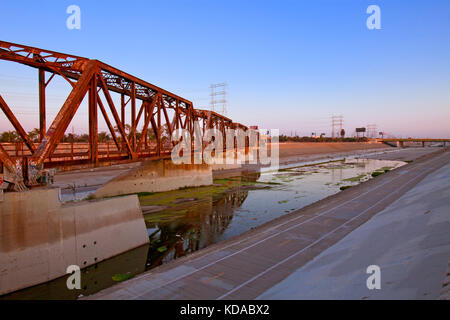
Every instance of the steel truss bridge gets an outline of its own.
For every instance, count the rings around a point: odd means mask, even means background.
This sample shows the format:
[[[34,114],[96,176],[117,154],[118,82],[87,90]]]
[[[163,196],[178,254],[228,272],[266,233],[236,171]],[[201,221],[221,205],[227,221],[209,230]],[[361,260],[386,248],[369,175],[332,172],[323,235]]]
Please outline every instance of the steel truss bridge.
[[[0,59],[15,62],[38,69],[38,81],[39,93],[37,106],[39,106],[39,144],[32,141],[15,115],[12,107],[0,96],[0,106],[23,142],[10,144],[0,144],[0,161],[9,171],[18,173],[17,182],[21,179],[27,184],[34,184],[33,176],[37,170],[50,167],[65,167],[77,165],[106,165],[124,161],[137,161],[143,159],[157,159],[168,158],[173,147],[172,135],[176,129],[186,129],[193,135],[195,122],[199,121],[204,133],[206,129],[220,130],[224,136],[226,129],[240,129],[247,131],[247,127],[213,111],[195,109],[192,102],[100,61],[8,42],[0,41]],[[70,123],[86,95],[88,96],[89,142],[80,145],[61,142]],[[46,122],[46,88],[55,76],[60,76],[70,84],[72,89],[49,127]],[[98,143],[98,122],[99,112],[107,124],[113,143]],[[112,92],[120,94],[120,105],[115,105]],[[125,108],[131,108],[131,116],[126,124]],[[151,131],[153,138],[148,138]]]

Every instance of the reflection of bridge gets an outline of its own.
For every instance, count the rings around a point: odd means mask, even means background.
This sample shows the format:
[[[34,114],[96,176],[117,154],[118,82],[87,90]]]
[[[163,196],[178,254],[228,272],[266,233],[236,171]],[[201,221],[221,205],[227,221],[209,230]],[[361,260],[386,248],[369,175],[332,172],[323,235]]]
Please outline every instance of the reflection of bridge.
[[[224,132],[227,128],[248,130],[246,126],[232,122],[232,120],[214,112],[194,109],[192,102],[97,60],[91,60],[86,58],[0,41],[0,59],[20,63],[38,69],[39,81],[39,122],[40,138],[38,144],[33,143],[5,100],[0,95],[0,106],[24,143],[4,147],[0,144],[0,161],[12,172],[18,172],[22,166],[25,181],[30,167],[36,168],[82,164],[98,164],[102,162],[109,163],[123,160],[158,159],[169,157],[174,143],[170,140],[175,129],[186,129],[193,134],[195,121],[199,121],[203,130],[214,128]],[[84,98],[88,92],[89,140],[84,147],[74,150],[73,145],[60,145],[61,140]],[[55,75],[62,76],[73,88],[51,124],[47,129],[46,120],[46,88]],[[108,127],[113,143],[105,145],[98,142],[98,111],[99,109]],[[128,122],[130,130],[126,132],[126,123],[125,114],[126,108],[130,108],[131,118]],[[113,98],[120,99],[120,106],[116,107]],[[46,79],[46,71],[51,76]]]
[[[390,138],[386,138],[382,139],[378,139],[376,140],[387,144],[396,144],[397,147],[404,147],[405,143],[419,143],[424,147],[425,147],[425,143],[442,143],[444,147],[445,145],[446,147],[446,143],[450,143],[450,139],[445,139],[439,138],[435,139],[431,138],[409,138],[403,139]]]
[[[211,245],[220,241],[223,234],[228,228],[235,214],[235,209],[241,207],[248,195],[248,190],[243,190],[238,188],[218,195],[216,199],[206,197],[198,203],[184,207],[187,213],[172,220],[156,222],[153,226],[157,228],[157,231],[150,235],[150,244],[147,268],[150,269],[170,260],[176,259]],[[162,246],[168,249],[161,253],[156,249]],[[258,175],[252,181],[257,179]]]

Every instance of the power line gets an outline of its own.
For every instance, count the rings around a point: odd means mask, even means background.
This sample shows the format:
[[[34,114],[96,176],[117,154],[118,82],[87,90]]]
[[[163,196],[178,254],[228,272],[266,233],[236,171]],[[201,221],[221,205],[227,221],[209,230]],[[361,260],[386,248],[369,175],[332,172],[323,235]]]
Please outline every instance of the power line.
[[[337,136],[338,135],[339,137],[341,130],[342,132],[343,126],[343,116],[341,115],[332,115],[332,138],[335,138],[335,134],[336,134],[335,128],[338,127],[339,129]]]
[[[223,115],[227,115],[226,102],[227,104],[226,95],[226,88],[227,84],[225,83],[220,83],[218,84],[211,84],[210,89],[211,87],[211,110],[215,112],[217,112]],[[220,90],[220,87],[222,91],[218,91],[216,90]]]
[[[377,125],[375,124],[371,124],[367,125],[367,137],[369,138],[373,138],[377,136]]]

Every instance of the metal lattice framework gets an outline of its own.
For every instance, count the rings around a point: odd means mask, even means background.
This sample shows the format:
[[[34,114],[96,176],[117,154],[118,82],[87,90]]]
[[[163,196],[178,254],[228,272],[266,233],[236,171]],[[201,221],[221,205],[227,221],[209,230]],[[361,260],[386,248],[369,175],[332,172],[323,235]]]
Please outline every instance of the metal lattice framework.
[[[240,128],[247,131],[247,126],[235,123],[230,119],[212,111],[194,109],[192,102],[104,63],[100,61],[7,42],[0,41],[0,59],[20,63],[38,69],[39,89],[39,117],[40,143],[33,143],[5,100],[0,95],[0,106],[26,146],[19,156],[17,151],[10,152],[0,144],[0,161],[11,171],[17,171],[18,165],[23,167],[25,176],[29,175],[30,166],[36,168],[85,164],[113,163],[122,160],[133,161],[141,159],[158,159],[168,157],[173,146],[171,140],[174,130],[181,128],[193,133],[195,120],[203,123],[203,130],[215,128],[223,132],[227,128]],[[89,142],[84,149],[67,151],[67,147],[60,142],[87,93],[88,97],[89,119]],[[61,76],[73,87],[50,126],[46,126],[46,88],[55,75]],[[107,125],[114,144],[106,149],[98,140],[98,113],[99,109]],[[111,95],[112,91],[120,95],[120,106],[116,106]],[[131,108],[131,119],[126,123],[125,108]],[[130,132],[125,132],[128,126]],[[47,72],[50,76],[46,79]]]

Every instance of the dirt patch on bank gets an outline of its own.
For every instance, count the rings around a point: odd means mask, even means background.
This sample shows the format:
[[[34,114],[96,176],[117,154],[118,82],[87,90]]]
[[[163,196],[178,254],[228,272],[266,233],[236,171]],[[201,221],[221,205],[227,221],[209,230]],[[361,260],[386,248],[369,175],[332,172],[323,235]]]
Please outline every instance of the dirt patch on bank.
[[[381,143],[347,142],[300,142],[294,143],[291,142],[287,143],[279,143],[279,150],[280,158],[288,158],[294,156],[307,155],[335,153],[353,151],[379,149],[383,149],[390,148],[386,145]]]

